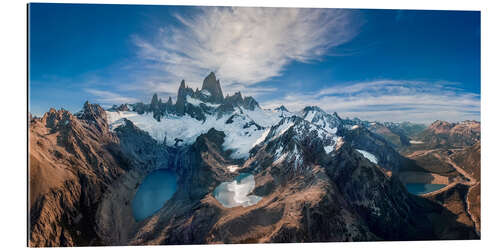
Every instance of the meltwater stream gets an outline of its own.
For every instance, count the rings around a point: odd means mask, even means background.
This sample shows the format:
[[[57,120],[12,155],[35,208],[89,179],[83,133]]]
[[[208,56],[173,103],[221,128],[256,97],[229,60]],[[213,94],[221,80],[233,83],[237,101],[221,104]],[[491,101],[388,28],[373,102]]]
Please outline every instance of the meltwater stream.
[[[141,184],[138,189],[132,202],[132,206],[134,218],[138,221],[142,220],[152,215],[156,212],[172,197],[176,190],[177,184],[177,176],[173,171],[167,170],[156,170],[147,176]]]

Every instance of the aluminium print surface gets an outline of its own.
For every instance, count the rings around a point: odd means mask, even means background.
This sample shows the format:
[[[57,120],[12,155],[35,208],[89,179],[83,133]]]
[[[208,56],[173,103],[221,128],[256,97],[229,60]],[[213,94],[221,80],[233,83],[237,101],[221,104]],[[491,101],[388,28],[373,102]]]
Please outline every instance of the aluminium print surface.
[[[28,87],[29,91],[28,146],[28,245],[32,247],[249,243],[371,241],[458,240],[480,239],[480,12],[475,11],[233,7],[137,5],[55,4],[28,4]]]

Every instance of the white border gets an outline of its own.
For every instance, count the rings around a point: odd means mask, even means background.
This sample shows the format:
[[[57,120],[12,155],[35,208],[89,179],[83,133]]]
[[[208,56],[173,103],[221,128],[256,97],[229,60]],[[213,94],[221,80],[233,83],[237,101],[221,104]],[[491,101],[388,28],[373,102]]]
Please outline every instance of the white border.
[[[334,1],[322,0],[308,1],[286,0],[250,0],[230,1],[216,0],[204,1],[200,0],[154,1],[150,0],[140,1],[125,0],[113,1],[73,1],[89,3],[204,5],[222,5],[284,7],[315,7],[397,9],[436,9],[459,10],[481,10],[482,24],[481,38],[482,106],[481,114],[482,122],[482,209],[482,241],[443,241],[397,242],[343,243],[299,244],[229,245],[207,246],[167,246],[173,249],[232,249],[236,247],[240,249],[252,249],[256,247],[263,249],[337,248],[348,249],[449,249],[465,249],[492,248],[496,245],[497,233],[496,229],[500,224],[498,219],[499,205],[497,180],[500,175],[497,157],[497,145],[500,140],[498,132],[500,128],[499,113],[499,65],[496,61],[500,58],[498,48],[500,44],[498,27],[500,23],[498,5],[493,1],[464,1],[460,0],[450,1],[423,0],[415,1],[380,0],[375,1],[365,0],[349,0]],[[2,141],[0,150],[2,157],[1,171],[3,177],[0,185],[1,195],[0,215],[2,219],[0,226],[1,245],[6,246],[5,249],[22,248],[26,247],[26,98],[26,1],[7,1],[3,0],[0,10],[0,60],[1,92],[0,105]],[[152,249],[152,247],[117,247],[116,249]],[[53,2],[68,3],[72,1],[50,1]]]

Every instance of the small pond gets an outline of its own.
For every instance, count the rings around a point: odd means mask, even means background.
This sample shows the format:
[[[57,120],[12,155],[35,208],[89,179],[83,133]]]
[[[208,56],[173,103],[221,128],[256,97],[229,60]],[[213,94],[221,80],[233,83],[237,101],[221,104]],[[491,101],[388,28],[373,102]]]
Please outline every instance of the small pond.
[[[156,170],[147,176],[141,184],[138,189],[132,202],[132,206],[134,218],[138,221],[142,220],[152,215],[156,212],[172,197],[176,190],[177,186],[177,176],[173,171],[167,170]]]
[[[225,207],[230,208],[234,207],[241,206],[245,207],[253,205],[257,203],[261,200],[261,197],[256,195],[248,195],[254,190],[255,184],[254,175],[246,173],[242,173],[235,178],[232,182],[223,182],[214,189],[213,196]]]

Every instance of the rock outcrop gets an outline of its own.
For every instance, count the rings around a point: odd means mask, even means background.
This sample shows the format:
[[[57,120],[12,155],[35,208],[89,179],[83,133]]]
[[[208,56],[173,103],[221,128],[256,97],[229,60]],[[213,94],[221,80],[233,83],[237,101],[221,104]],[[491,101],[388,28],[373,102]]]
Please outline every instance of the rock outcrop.
[[[222,103],[224,100],[224,98],[219,80],[217,80],[215,74],[212,72],[204,79],[202,87],[202,91],[204,90],[208,91],[209,94],[207,99],[209,102],[216,103]]]
[[[426,130],[415,136],[416,139],[423,142],[421,145],[415,145],[415,148],[423,149],[436,148],[447,148],[458,147],[471,146],[480,141],[480,123],[476,121],[465,121],[457,123],[450,123],[443,121],[434,121]]]

